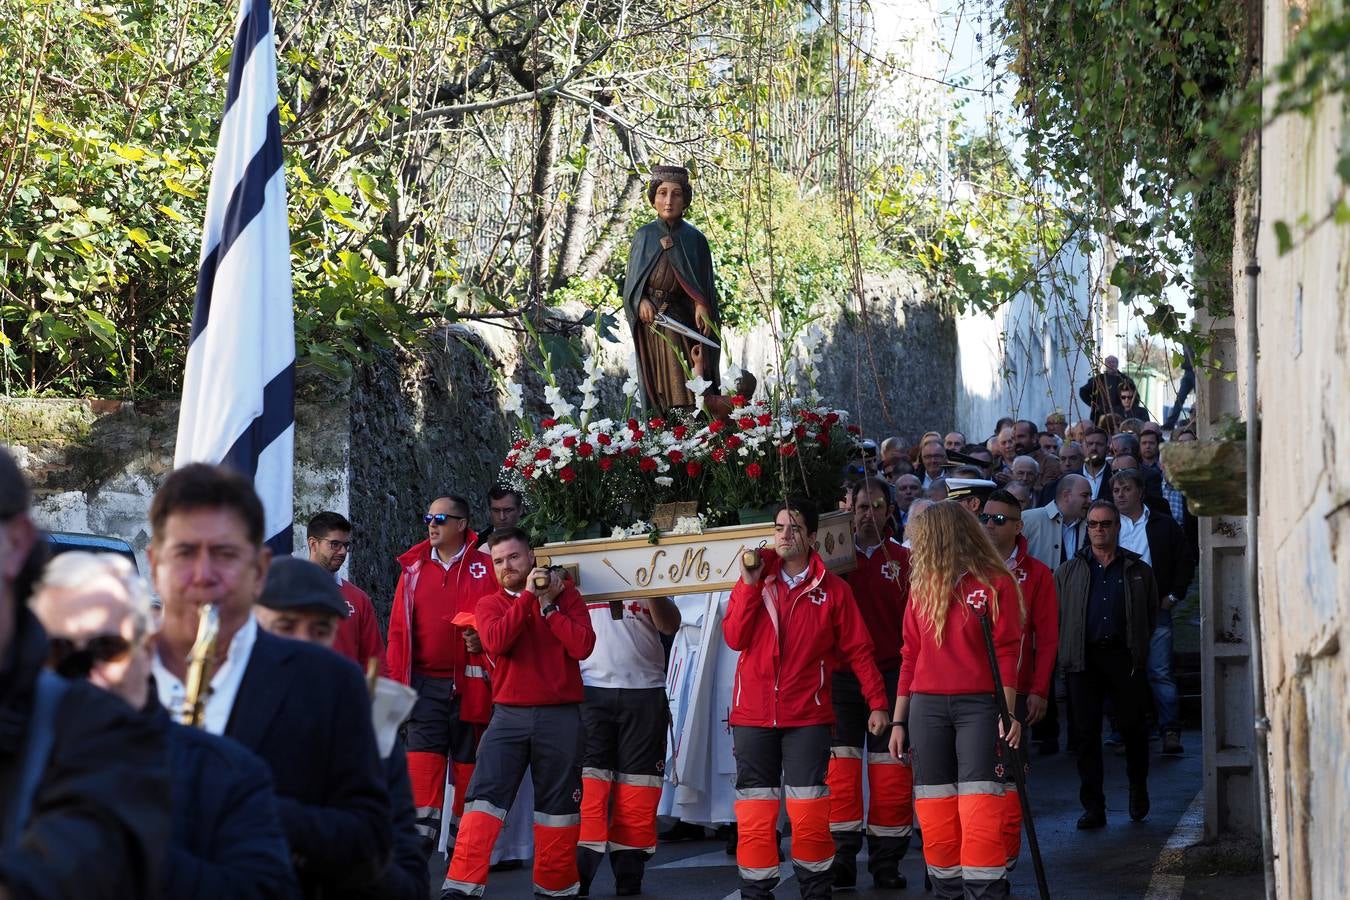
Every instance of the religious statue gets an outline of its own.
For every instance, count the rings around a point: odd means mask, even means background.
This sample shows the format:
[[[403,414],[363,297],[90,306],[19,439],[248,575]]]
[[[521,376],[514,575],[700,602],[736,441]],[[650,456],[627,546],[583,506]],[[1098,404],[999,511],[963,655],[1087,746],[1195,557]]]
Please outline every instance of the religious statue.
[[[720,395],[718,308],[710,249],[703,234],[683,219],[693,196],[687,169],[681,167],[654,165],[647,194],[659,218],[638,230],[631,245],[623,291],[624,307],[633,333],[640,370],[638,374],[648,413],[657,414],[673,408],[694,408],[698,401],[686,383],[698,377],[708,384],[703,393],[709,398]]]

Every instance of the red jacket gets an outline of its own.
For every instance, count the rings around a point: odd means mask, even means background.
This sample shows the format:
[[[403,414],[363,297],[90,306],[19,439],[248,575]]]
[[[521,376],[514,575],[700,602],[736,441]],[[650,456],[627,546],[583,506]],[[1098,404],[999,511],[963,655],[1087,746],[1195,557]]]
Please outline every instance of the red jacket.
[[[836,654],[852,668],[871,710],[886,710],[888,705],[883,681],[873,659],[872,644],[848,583],[827,570],[818,554],[813,552],[804,580],[790,590],[780,576],[781,560],[773,551],[762,551],[763,575],[756,586],[738,580],[731,594],[723,626],[726,645],[740,652],[729,724],[738,726],[789,727],[834,723],[829,677],[835,668]]]
[[[429,541],[422,541],[397,558],[402,570],[396,587],[390,619],[385,671],[388,677],[409,685],[414,669],[414,659],[422,656],[426,648],[414,648],[414,637],[419,633],[435,633],[444,649],[444,658],[434,661],[434,674],[462,680],[467,659],[462,632],[448,621],[458,612],[473,612],[479,596],[497,591],[497,584],[490,557],[474,547],[475,536],[470,530],[466,535],[466,550],[446,573],[431,558]],[[438,593],[430,609],[421,609],[415,602],[418,584],[427,575],[445,580],[445,590]]]
[[[538,597],[528,589],[515,597],[503,590],[484,596],[477,603],[476,616],[483,648],[493,659],[492,698],[495,703],[514,706],[549,706],[583,702],[584,692],[578,662],[589,656],[595,644],[595,637],[585,603],[575,588],[568,585],[556,599],[558,610],[546,618],[540,613]]]
[[[357,663],[363,670],[372,657],[377,658],[383,668],[385,649],[372,603],[364,591],[344,578],[340,584],[340,591],[349,608],[349,617],[340,622],[333,649]]]
[[[908,599],[910,562],[909,551],[893,538],[888,537],[867,556],[860,548],[856,553],[856,569],[842,577],[850,586],[872,641],[877,668],[883,672],[897,670],[901,663],[902,625],[905,607]]]
[[[946,695],[992,693],[994,686],[986,644],[979,618],[969,607],[970,602],[997,606],[997,618],[991,622],[997,660],[1004,687],[1016,687],[1023,629],[1016,585],[1006,575],[995,579],[992,588],[971,575],[965,574],[959,580],[951,596],[941,646],[937,644],[930,624],[919,621],[913,596],[904,617],[905,652],[900,672],[897,692],[901,697],[916,693]]]
[[[1029,555],[1026,537],[1018,535],[1012,572],[1019,582],[1026,614],[1022,659],[1017,687],[1020,694],[1035,694],[1043,698],[1049,698],[1059,638],[1059,608],[1053,573],[1044,563]]]

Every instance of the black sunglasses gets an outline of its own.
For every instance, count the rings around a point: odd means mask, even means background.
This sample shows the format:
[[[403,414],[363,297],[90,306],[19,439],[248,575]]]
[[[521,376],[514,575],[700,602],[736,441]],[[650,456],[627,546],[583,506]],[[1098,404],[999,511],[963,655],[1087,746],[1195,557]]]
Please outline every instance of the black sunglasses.
[[[1087,529],[1092,530],[1109,530],[1117,523],[1113,520],[1087,520],[1085,524]]]
[[[78,647],[71,639],[58,637],[48,638],[48,666],[58,674],[69,679],[86,679],[96,664],[123,661],[132,651],[132,644],[120,635],[109,634],[93,637],[82,647]]]
[[[467,517],[450,514],[442,514],[444,513],[432,514],[428,513],[423,516],[423,520],[425,524],[429,524],[434,523],[440,525],[444,525],[448,521],[452,519],[457,520],[463,520]]]
[[[1022,521],[1020,517],[1009,516],[1004,514],[996,514],[982,513],[978,515],[978,519],[983,525],[991,522],[997,526],[1002,526],[1010,522]]]

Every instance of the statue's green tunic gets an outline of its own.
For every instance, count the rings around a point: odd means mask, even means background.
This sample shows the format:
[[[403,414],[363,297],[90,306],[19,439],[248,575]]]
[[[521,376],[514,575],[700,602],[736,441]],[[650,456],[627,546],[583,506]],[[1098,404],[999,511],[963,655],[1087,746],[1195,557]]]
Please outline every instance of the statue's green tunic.
[[[720,392],[719,351],[656,326],[643,325],[637,313],[642,298],[650,299],[658,311],[696,331],[695,305],[705,305],[715,326],[720,322],[711,254],[705,235],[681,219],[672,229],[661,218],[638,229],[631,244],[623,291],[624,308],[631,327],[640,364],[640,375],[647,411],[655,413],[675,407],[693,407],[695,400],[684,384],[684,367],[694,373],[693,346],[700,345],[703,358],[703,377],[713,384],[707,392]],[[669,237],[669,248],[664,247],[661,239]],[[716,333],[708,337],[718,343]]]

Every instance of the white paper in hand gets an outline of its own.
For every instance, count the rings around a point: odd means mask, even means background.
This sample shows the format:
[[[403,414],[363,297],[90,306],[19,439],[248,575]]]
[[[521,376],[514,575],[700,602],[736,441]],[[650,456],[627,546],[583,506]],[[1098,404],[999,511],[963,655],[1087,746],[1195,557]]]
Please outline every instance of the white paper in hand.
[[[380,757],[387,758],[392,751],[399,727],[410,713],[417,699],[417,692],[410,687],[385,677],[379,677],[376,684],[375,692],[372,702],[372,720],[377,739]]]

